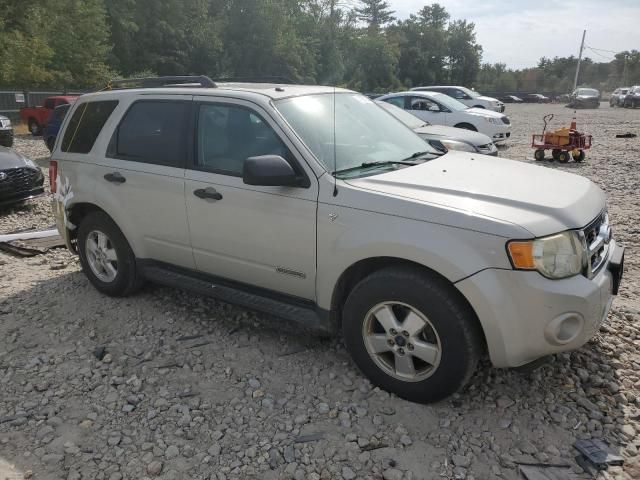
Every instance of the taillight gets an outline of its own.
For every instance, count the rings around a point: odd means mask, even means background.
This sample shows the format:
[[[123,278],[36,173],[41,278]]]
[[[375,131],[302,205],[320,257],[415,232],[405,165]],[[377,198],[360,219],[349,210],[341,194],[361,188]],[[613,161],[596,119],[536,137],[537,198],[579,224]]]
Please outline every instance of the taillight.
[[[58,165],[56,160],[50,160],[49,171],[49,176],[50,190],[52,194],[55,194],[57,189],[56,181],[57,175],[57,171]]]

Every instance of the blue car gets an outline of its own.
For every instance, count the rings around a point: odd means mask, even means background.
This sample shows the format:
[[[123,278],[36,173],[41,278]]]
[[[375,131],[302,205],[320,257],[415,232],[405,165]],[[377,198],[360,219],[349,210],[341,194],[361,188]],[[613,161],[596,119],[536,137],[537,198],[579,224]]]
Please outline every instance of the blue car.
[[[50,115],[43,131],[43,139],[50,152],[53,150],[58,133],[66,114],[72,104],[62,104],[54,109]]]

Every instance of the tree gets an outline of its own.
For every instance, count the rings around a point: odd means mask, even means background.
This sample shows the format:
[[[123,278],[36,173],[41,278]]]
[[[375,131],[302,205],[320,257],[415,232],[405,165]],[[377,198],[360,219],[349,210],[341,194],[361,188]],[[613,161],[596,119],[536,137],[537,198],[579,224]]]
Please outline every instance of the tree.
[[[390,10],[390,6],[388,2],[384,0],[360,0],[361,6],[355,8],[355,11],[357,19],[366,23],[370,30],[377,31],[382,27],[395,19],[393,16],[394,11]]]

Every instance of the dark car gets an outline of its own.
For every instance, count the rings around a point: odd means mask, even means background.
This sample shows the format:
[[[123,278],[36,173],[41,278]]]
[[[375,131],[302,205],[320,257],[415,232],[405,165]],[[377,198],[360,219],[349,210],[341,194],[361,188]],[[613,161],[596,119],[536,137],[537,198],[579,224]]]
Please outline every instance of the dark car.
[[[621,87],[614,90],[610,97],[609,102],[610,106],[613,107],[619,106],[620,107],[624,106],[624,100],[630,89],[629,87]]]
[[[635,108],[640,106],[640,84],[632,87],[626,95],[624,101],[624,108]]]
[[[599,108],[600,104],[601,96],[600,92],[596,89],[592,88],[577,88],[571,95],[568,106],[574,108]]]
[[[10,147],[13,145],[14,135],[12,125],[10,119],[5,116],[0,115],[0,146]]]
[[[524,100],[528,103],[550,103],[551,99],[541,94],[533,93],[535,94],[529,94],[525,96]]]
[[[65,117],[71,105],[69,104],[64,104],[55,108],[52,112],[47,121],[46,127],[44,128],[43,135],[43,139],[50,152],[52,151],[60,128]]]
[[[0,206],[19,202],[35,197],[44,193],[44,176],[41,170],[35,165],[33,161],[8,148],[0,147]]]
[[[504,103],[523,103],[523,99],[520,98],[514,95],[507,95],[499,98]]]

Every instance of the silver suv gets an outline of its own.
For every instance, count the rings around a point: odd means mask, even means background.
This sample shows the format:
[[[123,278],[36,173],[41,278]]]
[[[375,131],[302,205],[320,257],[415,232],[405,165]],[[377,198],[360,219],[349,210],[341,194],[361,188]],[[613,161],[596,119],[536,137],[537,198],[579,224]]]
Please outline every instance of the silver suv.
[[[172,77],[139,80],[143,88],[124,88],[134,82],[114,82],[109,90],[81,96],[66,117],[53,152],[50,170],[58,228],[72,251],[78,252],[85,275],[98,290],[112,296],[130,295],[146,280],[187,289],[269,313],[327,333],[341,332],[354,361],[373,383],[404,398],[424,403],[439,400],[464,386],[485,351],[496,367],[519,367],[550,354],[580,347],[594,334],[607,315],[622,275],[623,250],[611,237],[604,193],[586,178],[542,167],[466,152],[432,150],[419,136],[364,96],[351,91],[318,86],[217,83],[205,77]]]

